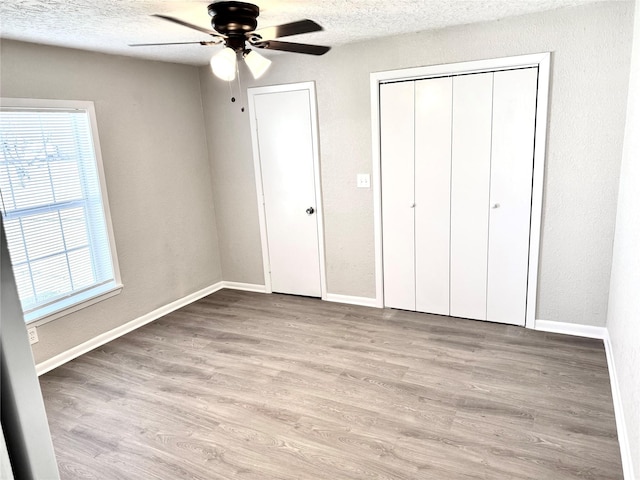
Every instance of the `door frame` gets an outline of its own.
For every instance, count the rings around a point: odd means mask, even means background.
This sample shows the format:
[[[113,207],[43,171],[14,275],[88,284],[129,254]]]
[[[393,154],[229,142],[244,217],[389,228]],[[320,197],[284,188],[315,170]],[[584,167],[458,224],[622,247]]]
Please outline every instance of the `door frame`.
[[[527,287],[527,303],[525,321],[525,328],[535,328],[541,225],[543,200],[544,168],[546,152],[547,119],[549,92],[550,68],[551,52],[539,53],[492,59],[419,67],[370,73],[372,145],[372,171],[374,211],[375,270],[376,294],[375,303],[377,307],[384,308],[383,267],[381,175],[380,134],[380,103],[379,90],[381,84],[402,81],[418,80],[427,78],[496,71],[530,67],[538,67],[538,98],[536,111],[533,172],[531,222],[529,251],[529,265]]]
[[[272,288],[267,231],[261,163],[259,151],[255,105],[255,98],[259,95],[305,90],[309,92],[311,121],[311,136],[312,142],[316,217],[318,250],[319,254],[321,298],[325,301],[327,296],[324,235],[322,197],[320,171],[319,140],[317,114],[317,107],[315,81],[297,83],[247,88],[248,106],[250,119],[252,150],[253,157],[261,240],[265,288],[265,293],[272,293]]]

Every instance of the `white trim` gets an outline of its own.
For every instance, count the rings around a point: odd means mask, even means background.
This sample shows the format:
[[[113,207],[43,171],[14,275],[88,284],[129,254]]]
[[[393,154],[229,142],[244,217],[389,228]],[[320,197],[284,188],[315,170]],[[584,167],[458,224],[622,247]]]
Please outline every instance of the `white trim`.
[[[537,319],[535,322],[535,330],[552,333],[557,333],[604,340],[607,333],[606,327],[602,327],[585,325]]]
[[[325,301],[362,306],[382,308],[382,305],[378,305],[377,298],[363,297],[327,293]]]
[[[121,277],[112,222],[108,195],[98,130],[95,106],[93,101],[79,100],[46,99],[18,98],[0,97],[0,106],[10,108],[53,110],[78,110],[87,112],[91,133],[92,149],[94,154],[97,173],[100,189],[100,194],[110,253],[113,272],[113,288],[89,298],[59,309],[48,315],[40,316],[26,322],[30,326],[39,326],[73,312],[111,297],[120,293],[123,287]],[[35,311],[47,311],[47,308],[40,308]],[[72,294],[70,298],[78,297],[82,295]],[[56,302],[52,305],[56,305],[64,302]]]
[[[539,319],[535,321],[535,329],[540,331],[578,336],[603,340],[607,362],[615,416],[617,435],[620,448],[621,458],[623,470],[623,478],[627,480],[634,480],[632,459],[628,431],[625,420],[621,394],[618,383],[612,345],[607,327],[600,327],[562,322],[542,320]]]
[[[551,55],[549,52],[538,53],[507,57],[480,60],[436,65],[415,67],[405,69],[377,72],[371,73],[371,80],[376,79],[378,83],[415,80],[425,78],[461,74],[478,73],[517,68],[536,67],[547,58]]]
[[[41,375],[84,354],[178,309],[225,288],[252,292],[267,293],[264,285],[235,282],[221,281],[155,310],[123,325],[100,335],[36,365],[36,374]],[[566,334],[599,339],[603,339],[611,385],[618,439],[620,447],[624,478],[628,480],[633,480],[632,461],[628,432],[624,418],[621,394],[619,388],[610,338],[606,327],[598,327],[543,320],[536,320],[535,329],[541,331]],[[383,308],[376,298],[351,296],[327,293],[325,301],[371,307]]]
[[[36,371],[39,376],[90,351],[101,346],[126,334],[159,318],[206,296],[216,292],[225,287],[223,282],[219,282],[215,284],[200,290],[168,304],[111,330],[95,337],[36,365]]]
[[[621,456],[621,460],[623,469],[623,478],[627,480],[634,480],[633,465],[628,430],[626,426],[622,401],[622,396],[619,387],[614,359],[613,350],[608,330],[605,328],[604,344],[610,380],[615,416],[617,433]]]
[[[312,142],[314,162],[315,195],[316,199],[317,235],[318,238],[320,273],[321,299],[326,300],[327,294],[326,267],[326,261],[324,243],[324,220],[321,179],[319,144],[319,131],[317,107],[317,97],[314,82],[309,82],[311,119],[312,125]]]
[[[91,122],[92,136],[96,158],[96,162],[99,175],[101,193],[105,219],[111,252],[115,283],[118,285],[122,284],[117,253],[116,248],[116,244],[111,217],[109,198],[107,192],[106,178],[104,170],[100,144],[99,139],[95,108],[93,102],[89,102],[88,109],[90,113],[89,117]]]
[[[123,285],[120,284],[98,294],[64,308],[57,310],[50,314],[35,320],[27,321],[28,314],[25,314],[25,322],[28,327],[38,327],[45,324],[74,312],[90,306],[97,303],[117,295],[121,293],[123,289]],[[94,289],[90,289],[92,292]]]
[[[219,283],[221,283],[223,288],[252,292],[262,293],[266,293],[266,285],[253,284],[237,282],[223,281]]]
[[[382,228],[381,170],[380,137],[380,107],[379,86],[381,79],[375,74],[371,74],[370,82],[372,131],[372,158],[373,162],[372,173],[372,178],[374,210],[374,235],[375,275],[376,291],[375,302],[377,307],[384,308],[383,273]]]
[[[550,68],[550,53],[546,53],[539,59],[538,68],[538,97],[536,113],[536,126],[534,144],[533,182],[532,186],[531,211],[528,282],[527,297],[527,307],[525,317],[525,328],[535,328],[536,322],[536,312],[539,256],[542,220],[544,172],[545,168],[547,121],[549,94]]]
[[[314,175],[318,245],[319,253],[321,298],[325,301],[327,296],[326,267],[324,238],[323,209],[320,171],[319,138],[316,91],[314,82],[302,82],[298,83],[248,88],[247,93],[248,98],[254,168],[257,196],[263,263],[263,269],[265,281],[265,293],[272,293],[272,289],[266,219],[264,208],[264,194],[262,182],[262,175],[258,141],[254,99],[257,95],[305,90],[309,91],[312,135],[312,141],[314,168]]]
[[[493,59],[446,64],[372,73],[370,77],[372,144],[372,171],[374,210],[374,244],[375,252],[376,306],[382,307],[384,303],[382,251],[382,225],[380,143],[380,114],[379,87],[383,82],[404,81],[447,75],[466,73],[476,73],[526,67],[538,67],[538,100],[536,112],[536,125],[532,203],[529,261],[529,270],[525,324],[526,328],[535,328],[538,268],[544,176],[550,65],[550,52]]]
[[[235,282],[221,281],[168,304],[100,335],[55,356],[36,365],[36,371],[39,376],[88,352],[124,335],[178,309],[188,305],[204,297],[226,288],[230,289],[254,292],[265,293],[266,290],[264,285]]]
[[[268,242],[266,224],[266,217],[264,205],[264,195],[262,183],[262,177],[257,134],[257,123],[254,111],[254,92],[250,87],[247,91],[251,132],[252,150],[254,165],[254,174],[255,178],[259,219],[263,266],[263,271],[266,293],[272,293],[272,287],[270,271],[270,265],[268,249]]]

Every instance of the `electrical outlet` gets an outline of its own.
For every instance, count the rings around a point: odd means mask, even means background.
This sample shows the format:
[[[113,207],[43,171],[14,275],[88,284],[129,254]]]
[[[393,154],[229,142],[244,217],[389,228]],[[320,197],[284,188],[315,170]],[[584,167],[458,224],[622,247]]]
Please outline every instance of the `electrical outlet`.
[[[357,187],[360,188],[370,188],[370,175],[368,174],[357,174]]]
[[[29,340],[29,341],[31,345],[36,343],[39,341],[36,327],[32,327],[27,329]]]

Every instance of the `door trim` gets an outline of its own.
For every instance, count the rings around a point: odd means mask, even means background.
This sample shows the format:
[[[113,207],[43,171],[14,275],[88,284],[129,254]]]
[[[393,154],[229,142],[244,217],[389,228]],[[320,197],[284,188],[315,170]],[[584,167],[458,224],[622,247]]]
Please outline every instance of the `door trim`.
[[[533,172],[531,222],[527,292],[527,305],[525,319],[525,328],[535,328],[540,241],[543,197],[544,167],[546,152],[547,118],[549,91],[550,65],[550,51],[534,54],[438,65],[370,73],[372,148],[372,170],[374,213],[375,269],[376,294],[375,301],[376,306],[382,308],[384,304],[383,277],[381,173],[380,136],[380,107],[379,86],[384,83],[415,80],[443,76],[486,72],[528,67],[538,67],[538,97],[536,113]]]
[[[265,287],[265,293],[272,293],[272,288],[267,233],[261,165],[259,153],[257,131],[257,124],[255,116],[255,97],[259,95],[286,92],[305,90],[309,91],[311,120],[311,132],[312,140],[316,215],[318,238],[317,237],[319,254],[321,299],[325,301],[327,296],[324,235],[322,198],[320,174],[319,142],[315,82],[303,82],[290,84],[247,88],[251,132],[252,150],[255,177],[260,229]]]

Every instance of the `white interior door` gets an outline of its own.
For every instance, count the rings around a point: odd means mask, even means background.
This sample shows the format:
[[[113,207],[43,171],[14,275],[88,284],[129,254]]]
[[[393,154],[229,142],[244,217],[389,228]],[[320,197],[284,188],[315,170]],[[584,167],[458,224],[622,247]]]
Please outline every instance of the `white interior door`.
[[[316,187],[317,183],[314,161],[314,136],[315,120],[312,116],[313,109],[311,102],[316,102],[308,88],[296,90],[254,93],[250,102],[254,133],[254,147],[257,151],[264,202],[264,226],[268,255],[268,272],[272,292],[276,292],[320,297],[322,293],[321,280],[321,265]]]
[[[383,228],[384,306],[409,310],[416,310],[415,283],[414,226],[414,82],[401,82],[380,85],[381,137],[382,218]]]
[[[417,81],[415,85],[415,205],[415,252],[416,310],[449,316],[449,284],[451,149],[452,89],[452,77],[444,77]]]
[[[537,85],[537,68],[495,72],[494,77],[493,130],[491,169],[491,180],[487,286],[487,319],[495,322],[524,325],[525,321],[530,229]]]
[[[483,73],[454,77],[453,84],[451,223],[450,314],[459,317],[482,320],[486,319],[488,224],[489,218],[489,198],[491,158],[492,110],[492,95],[493,73]]]

